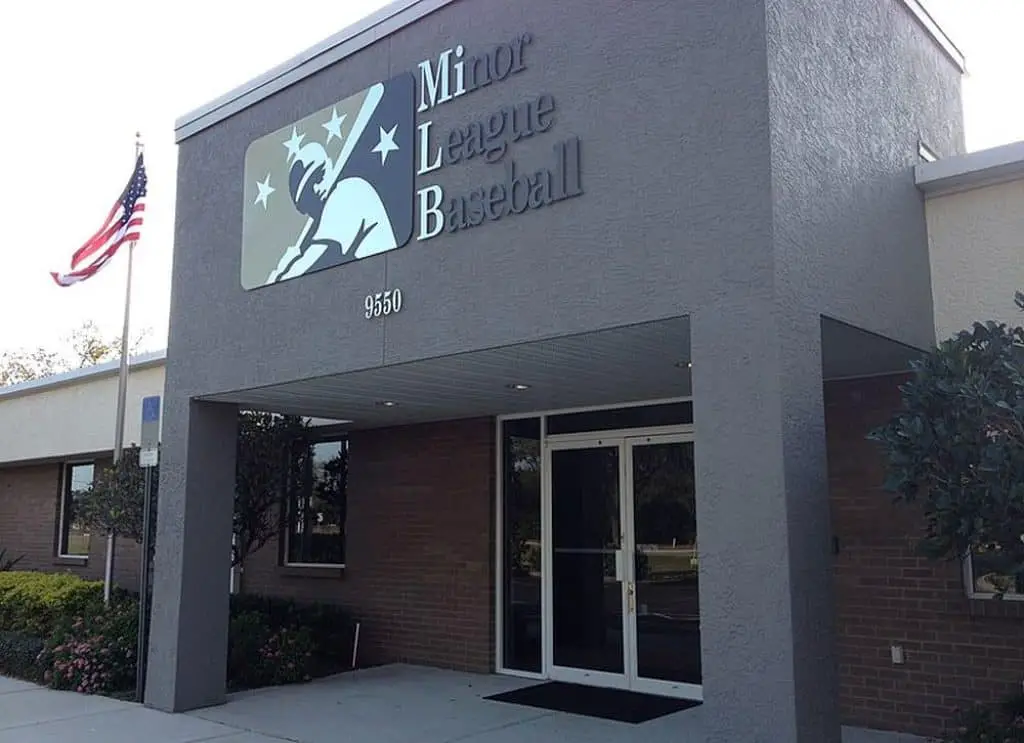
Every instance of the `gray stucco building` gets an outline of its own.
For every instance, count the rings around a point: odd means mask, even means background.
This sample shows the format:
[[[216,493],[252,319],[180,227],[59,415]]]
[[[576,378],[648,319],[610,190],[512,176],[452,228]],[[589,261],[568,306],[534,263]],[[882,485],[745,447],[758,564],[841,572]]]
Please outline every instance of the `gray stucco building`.
[[[935,335],[924,201],[913,176],[923,146],[942,157],[962,152],[961,58],[914,0],[791,1],[423,0],[398,3],[178,122],[179,178],[147,704],[176,711],[223,700],[236,416],[239,407],[338,419],[350,450],[345,553],[323,564],[283,556],[280,568],[328,574],[345,600],[364,602],[374,642],[410,660],[702,698],[714,741],[839,741],[839,683],[825,413],[826,382],[898,373]]]

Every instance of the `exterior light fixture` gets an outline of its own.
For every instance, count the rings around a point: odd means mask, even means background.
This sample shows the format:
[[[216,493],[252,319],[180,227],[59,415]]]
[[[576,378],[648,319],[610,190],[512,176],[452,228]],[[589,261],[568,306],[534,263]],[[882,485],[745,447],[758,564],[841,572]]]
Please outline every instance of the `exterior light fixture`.
[[[688,361],[679,361],[675,363],[676,368],[687,369],[692,369],[692,362]]]
[[[389,400],[384,400],[382,401],[378,401],[376,405],[383,407],[393,407],[397,405],[397,403],[393,401]]]
[[[518,383],[507,384],[507,388],[517,391],[524,391],[530,388],[530,385],[526,384]]]

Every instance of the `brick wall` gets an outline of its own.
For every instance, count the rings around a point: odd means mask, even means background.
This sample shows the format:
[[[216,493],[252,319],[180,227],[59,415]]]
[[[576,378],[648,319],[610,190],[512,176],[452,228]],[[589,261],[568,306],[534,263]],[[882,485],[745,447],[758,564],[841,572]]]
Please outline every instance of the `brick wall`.
[[[15,568],[22,570],[74,573],[88,579],[102,580],[104,572],[105,538],[94,534],[90,542],[90,556],[85,560],[60,559],[56,557],[57,536],[62,464],[52,463],[27,466],[6,467],[0,468],[0,548],[6,548],[9,557],[24,556]],[[115,556],[115,584],[135,590],[137,588],[140,547],[133,540],[119,539]]]
[[[885,421],[899,405],[899,376],[826,384],[830,489],[835,532],[841,549],[835,560],[842,705],[845,723],[929,735],[938,734],[955,707],[975,701],[994,701],[1019,690],[1024,674],[1024,607],[1019,603],[967,599],[959,563],[934,563],[914,554],[914,544],[923,522],[913,508],[892,504],[891,495],[880,488],[883,478],[882,460],[876,445],[864,439],[869,430]],[[900,644],[905,650],[905,665],[892,665],[890,644]]]
[[[283,568],[278,565],[279,546],[275,540],[250,558],[244,579],[245,592],[336,602],[350,609],[364,622],[360,640],[360,659],[369,662],[405,661],[472,671],[488,671],[493,668],[494,520],[494,423],[488,419],[451,422],[353,433],[350,438],[346,567],[343,571],[318,568]]]

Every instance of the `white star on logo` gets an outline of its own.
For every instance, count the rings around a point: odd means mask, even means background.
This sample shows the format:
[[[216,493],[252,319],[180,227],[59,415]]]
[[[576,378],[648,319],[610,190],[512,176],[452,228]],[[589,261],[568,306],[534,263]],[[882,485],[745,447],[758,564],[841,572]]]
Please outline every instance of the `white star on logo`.
[[[328,131],[327,142],[328,145],[333,137],[342,138],[341,127],[347,115],[343,114],[339,117],[336,110],[336,107],[332,107],[332,118],[321,126]]]
[[[288,154],[286,162],[290,162],[291,159],[297,155],[305,134],[298,134],[297,129],[293,126],[291,138],[283,143],[288,150]]]
[[[382,127],[379,128],[380,134],[380,139],[377,145],[370,151],[380,153],[382,166],[386,161],[388,153],[392,151],[399,151],[398,145],[393,141],[398,127],[396,123],[387,133]]]
[[[265,211],[267,208],[267,199],[276,189],[270,185],[270,175],[269,172],[263,182],[257,182],[258,194],[253,204],[256,205],[262,203]]]

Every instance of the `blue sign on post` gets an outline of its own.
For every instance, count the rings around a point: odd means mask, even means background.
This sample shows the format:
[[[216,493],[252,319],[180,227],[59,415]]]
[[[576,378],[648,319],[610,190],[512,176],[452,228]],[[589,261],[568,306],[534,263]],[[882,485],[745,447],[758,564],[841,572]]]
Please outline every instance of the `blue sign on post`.
[[[142,399],[142,419],[143,423],[152,422],[158,422],[160,413],[160,396],[149,396]]]
[[[160,420],[160,396],[150,396],[142,398],[142,419],[140,435],[140,467],[152,467],[157,465],[158,451]]]

